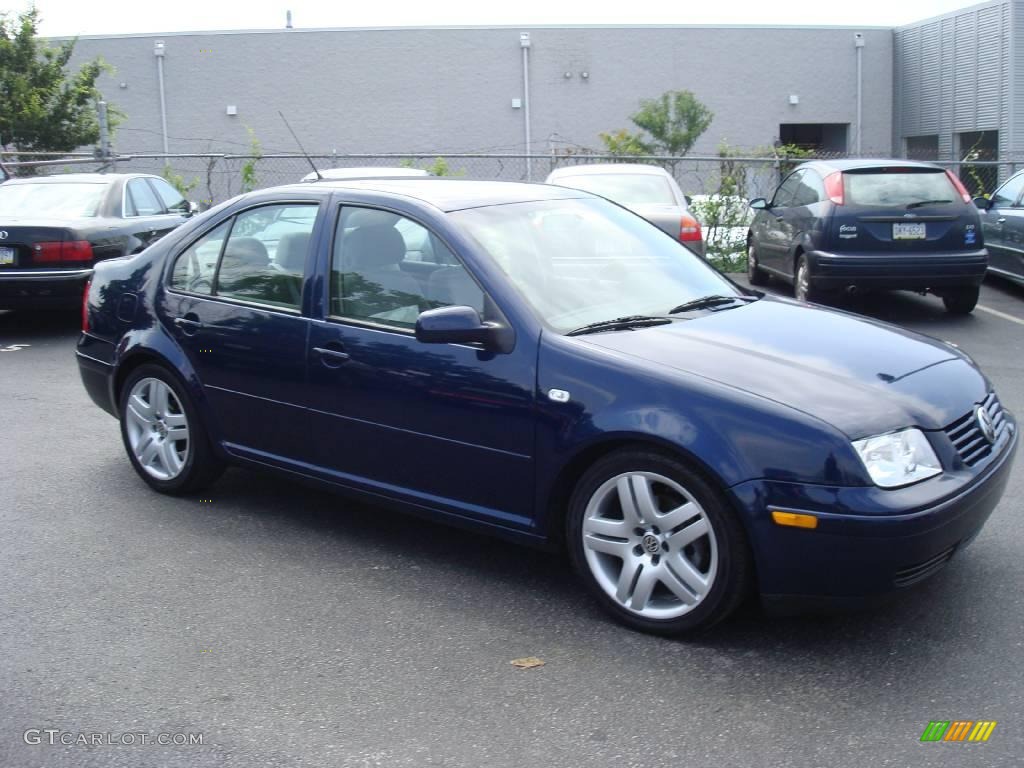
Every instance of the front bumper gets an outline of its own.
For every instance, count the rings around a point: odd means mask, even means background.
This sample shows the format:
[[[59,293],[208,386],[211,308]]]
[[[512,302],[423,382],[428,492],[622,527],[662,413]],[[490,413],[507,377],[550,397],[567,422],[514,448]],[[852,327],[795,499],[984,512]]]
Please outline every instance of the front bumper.
[[[931,493],[928,482],[889,492],[875,487],[829,487],[765,480],[749,481],[731,489],[738,508],[746,512],[762,596],[766,604],[781,603],[785,608],[854,605],[917,583],[938,571],[960,549],[976,536],[1001,498],[1008,481],[1019,438],[1017,425],[971,481],[951,493],[921,504]],[[785,509],[815,514],[820,521],[814,530],[779,526],[772,521],[769,509]],[[935,489],[956,481],[951,478],[936,478]]]
[[[84,287],[93,272],[91,268],[74,269],[4,270],[0,271],[0,309],[50,309],[73,308],[81,304]]]
[[[987,249],[946,253],[896,254],[890,252],[866,253],[833,253],[813,250],[807,254],[811,285],[821,289],[837,289],[852,286],[885,290],[919,290],[974,286],[980,286],[985,276],[989,261]]]

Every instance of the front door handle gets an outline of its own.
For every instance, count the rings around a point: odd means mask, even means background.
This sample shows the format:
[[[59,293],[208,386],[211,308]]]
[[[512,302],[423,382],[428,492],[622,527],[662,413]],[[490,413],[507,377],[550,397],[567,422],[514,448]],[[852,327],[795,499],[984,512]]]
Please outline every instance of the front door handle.
[[[339,348],[321,347],[314,347],[313,352],[319,355],[322,363],[325,367],[332,368],[336,368],[350,359],[350,355]]]
[[[197,334],[202,327],[202,323],[194,313],[187,313],[185,316],[174,319],[174,324],[180,328],[185,335],[190,336]]]
[[[1001,217],[997,219],[997,223],[1000,224],[1001,224],[1005,223],[1006,219],[1005,217]]]

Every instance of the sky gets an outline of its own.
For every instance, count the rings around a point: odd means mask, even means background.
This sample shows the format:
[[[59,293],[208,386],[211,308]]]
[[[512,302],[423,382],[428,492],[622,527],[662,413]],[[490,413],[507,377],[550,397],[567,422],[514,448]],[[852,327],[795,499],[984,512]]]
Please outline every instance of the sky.
[[[73,0],[35,0],[43,18],[40,33],[45,36],[95,35],[158,32],[283,28],[287,9],[291,9],[296,28],[387,26],[462,25],[627,24],[780,24],[896,26],[976,4],[962,0],[786,0],[777,3],[770,0],[679,0],[626,3],[603,0],[517,0],[510,2],[471,0],[413,0],[360,3],[342,0],[282,0],[272,3],[261,0],[215,0],[209,3],[179,2],[140,2],[136,0],[102,0],[98,4]],[[25,0],[0,0],[0,13],[20,12],[29,5]]]

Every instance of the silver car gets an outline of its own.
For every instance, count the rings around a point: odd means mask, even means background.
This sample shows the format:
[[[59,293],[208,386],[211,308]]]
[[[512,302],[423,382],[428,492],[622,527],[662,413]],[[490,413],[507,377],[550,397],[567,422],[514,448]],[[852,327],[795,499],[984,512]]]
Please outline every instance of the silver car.
[[[545,183],[578,189],[602,196],[625,207],[646,219],[677,239],[702,258],[706,254],[701,224],[689,211],[685,197],[672,176],[658,165],[614,163],[570,166],[551,171]]]

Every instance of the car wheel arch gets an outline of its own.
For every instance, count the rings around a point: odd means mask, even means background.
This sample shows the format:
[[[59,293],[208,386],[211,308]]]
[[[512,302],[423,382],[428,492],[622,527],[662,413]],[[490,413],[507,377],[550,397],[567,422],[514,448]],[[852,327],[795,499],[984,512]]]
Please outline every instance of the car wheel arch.
[[[606,436],[581,448],[561,466],[542,503],[544,513],[544,534],[555,548],[562,548],[564,544],[564,526],[570,498],[578,482],[588,468],[605,456],[622,451],[644,451],[656,453],[681,462],[698,474],[713,488],[720,493],[730,507],[735,506],[727,485],[712,468],[692,453],[677,445],[653,435],[637,434],[619,434]],[[746,520],[739,514],[745,529]]]

